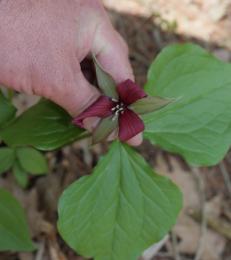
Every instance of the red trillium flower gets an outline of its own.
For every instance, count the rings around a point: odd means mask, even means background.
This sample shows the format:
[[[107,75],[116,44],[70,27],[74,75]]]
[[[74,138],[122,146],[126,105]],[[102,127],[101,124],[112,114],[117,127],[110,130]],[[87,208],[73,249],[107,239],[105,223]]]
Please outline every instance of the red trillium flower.
[[[144,123],[136,113],[129,108],[130,105],[134,103],[138,100],[143,98],[147,96],[145,92],[137,85],[135,83],[128,79],[117,86],[118,98],[117,99],[102,95],[90,106],[77,117],[74,119],[74,123],[79,126],[83,128],[83,120],[90,117],[98,117],[103,118],[110,117],[110,120],[118,122],[118,136],[121,141],[126,141],[130,139],[136,135],[144,130]]]
[[[99,123],[96,127],[93,133],[93,142],[96,143],[105,139],[115,130],[117,130],[119,139],[124,142],[135,136],[144,130],[145,126],[138,114],[149,113],[162,107],[169,104],[170,100],[157,97],[148,97],[142,88],[129,79],[117,85],[115,83],[111,76],[103,70],[95,58],[94,59],[98,83],[99,87],[103,93],[97,100],[73,120],[73,123],[82,128],[84,119],[91,117],[98,117],[101,119]]]

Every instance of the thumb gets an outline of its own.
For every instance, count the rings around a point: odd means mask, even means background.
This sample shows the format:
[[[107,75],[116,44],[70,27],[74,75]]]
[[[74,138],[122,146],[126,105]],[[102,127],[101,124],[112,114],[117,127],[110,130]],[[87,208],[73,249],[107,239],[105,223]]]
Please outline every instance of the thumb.
[[[119,34],[119,33],[115,31],[111,24],[106,23],[98,27],[93,44],[92,49],[93,54],[97,57],[97,59],[102,66],[112,77],[116,82],[116,83],[120,83],[128,79],[134,80],[134,77],[131,65],[129,61],[128,53],[128,49],[127,45],[123,39]]]

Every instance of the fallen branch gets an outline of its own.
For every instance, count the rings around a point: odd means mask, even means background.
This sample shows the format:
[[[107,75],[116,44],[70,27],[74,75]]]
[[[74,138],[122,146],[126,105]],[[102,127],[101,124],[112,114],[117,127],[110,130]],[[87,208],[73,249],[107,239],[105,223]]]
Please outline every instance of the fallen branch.
[[[205,204],[206,200],[205,195],[205,190],[203,178],[202,179],[201,174],[198,168],[192,168],[192,173],[194,177],[198,188],[200,200],[200,210],[198,213],[198,214],[200,217],[200,226],[201,234],[198,244],[197,250],[195,255],[194,260],[200,260],[204,249],[204,240],[206,235],[207,229],[207,220],[205,214]]]
[[[173,251],[174,257],[175,260],[181,260],[181,259],[178,248],[177,243],[178,245],[177,240],[177,238],[174,232],[171,232],[172,247]]]

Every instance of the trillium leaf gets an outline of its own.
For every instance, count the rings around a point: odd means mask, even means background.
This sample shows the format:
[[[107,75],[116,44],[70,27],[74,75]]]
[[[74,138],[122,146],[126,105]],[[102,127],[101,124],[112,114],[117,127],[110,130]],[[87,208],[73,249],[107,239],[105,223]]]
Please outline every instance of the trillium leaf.
[[[17,182],[22,188],[26,188],[28,184],[28,177],[29,177],[27,173],[22,167],[18,161],[17,160],[14,164],[13,169],[13,174]]]
[[[117,99],[118,99],[118,95],[116,89],[116,84],[112,77],[103,69],[97,60],[97,58],[95,57],[93,57],[94,65],[95,63],[96,75],[99,87],[106,96],[111,97]]]
[[[223,62],[214,57],[202,48],[192,44],[187,44],[183,45],[175,45],[165,48],[151,66],[148,75],[148,81],[145,88],[149,95],[180,99],[157,112],[142,116],[145,123],[145,137],[149,139],[152,143],[156,144],[169,151],[182,155],[190,164],[197,165],[215,165],[222,159],[230,147],[231,141],[231,65]]]
[[[98,143],[106,139],[113,131],[117,129],[118,125],[118,116],[109,116],[111,117],[107,117],[101,120],[99,124],[94,131],[92,137],[93,141],[93,145],[94,144]]]
[[[24,147],[22,148],[17,148],[16,152],[17,156],[18,159],[23,169],[29,173],[36,175],[42,175],[47,173],[48,171],[48,167],[46,159],[42,153],[38,151],[33,148],[28,147]]]
[[[22,208],[16,199],[7,191],[1,188],[0,189],[0,251],[9,251],[7,250],[16,251],[33,251],[35,248],[30,238],[28,225],[27,227],[25,214]]]
[[[134,103],[130,106],[131,109],[138,114],[144,114],[148,113],[153,112],[162,108],[174,102],[174,99],[170,99],[158,97],[147,96],[147,97],[140,99]]]
[[[47,100],[43,100],[37,104],[29,109],[17,118],[11,122],[8,126],[0,130],[0,135],[7,144],[11,146],[33,146],[41,150],[53,150],[61,147],[70,143],[74,141],[86,137],[86,132],[82,129],[78,128],[72,124],[72,119],[68,113],[61,108],[55,104]]]
[[[167,178],[156,174],[147,164],[141,156],[128,146],[119,142],[114,142],[106,156],[102,158],[91,176],[87,176],[74,183],[64,191],[59,203],[59,216],[58,225],[59,231],[65,241],[76,251],[86,257],[93,257],[97,260],[107,259],[108,260],[136,260],[143,250],[163,238],[175,222],[180,209],[182,205],[182,195],[178,188]]]
[[[0,148],[0,174],[1,174],[9,170],[13,165],[15,158],[15,153],[13,149],[6,147],[2,148]]]
[[[0,89],[0,127],[4,126],[2,125],[9,121],[14,117],[16,112],[16,108],[6,99]]]

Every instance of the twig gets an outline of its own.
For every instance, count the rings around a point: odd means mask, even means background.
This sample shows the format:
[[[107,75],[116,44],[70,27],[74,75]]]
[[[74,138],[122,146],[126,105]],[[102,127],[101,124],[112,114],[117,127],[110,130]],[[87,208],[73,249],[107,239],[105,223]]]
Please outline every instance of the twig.
[[[173,249],[174,259],[177,260],[181,260],[181,259],[178,249],[177,242],[177,238],[174,232],[171,232],[172,247]]]
[[[200,259],[204,249],[204,238],[206,234],[207,228],[207,223],[205,215],[205,201],[204,184],[202,177],[200,176],[200,172],[198,168],[194,168],[193,167],[192,172],[194,176],[198,187],[200,199],[200,212],[201,220],[200,225],[201,223],[200,231],[201,229],[201,234],[198,244],[197,250],[195,255],[194,260],[198,260]]]
[[[231,199],[231,182],[230,178],[229,173],[227,170],[226,166],[225,166],[224,162],[221,162],[219,165],[219,167],[223,176],[226,187],[230,197]]]
[[[158,257],[163,257],[168,258],[172,257],[172,254],[168,252],[160,252],[155,255]]]
[[[42,241],[40,245],[39,243],[39,248],[36,254],[35,259],[36,260],[42,260],[44,256],[45,248],[45,241]]]

